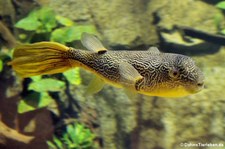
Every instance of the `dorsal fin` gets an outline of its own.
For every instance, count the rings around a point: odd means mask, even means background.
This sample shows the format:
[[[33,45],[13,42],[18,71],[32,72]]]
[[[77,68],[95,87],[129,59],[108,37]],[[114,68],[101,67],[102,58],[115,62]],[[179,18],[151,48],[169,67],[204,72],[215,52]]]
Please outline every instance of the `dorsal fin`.
[[[89,50],[96,52],[100,54],[105,53],[107,50],[102,44],[94,35],[86,33],[83,33],[81,37],[81,42],[83,45],[85,47]]]
[[[152,48],[151,46],[148,50],[153,53],[155,54],[159,54],[160,52],[158,48],[153,46]]]

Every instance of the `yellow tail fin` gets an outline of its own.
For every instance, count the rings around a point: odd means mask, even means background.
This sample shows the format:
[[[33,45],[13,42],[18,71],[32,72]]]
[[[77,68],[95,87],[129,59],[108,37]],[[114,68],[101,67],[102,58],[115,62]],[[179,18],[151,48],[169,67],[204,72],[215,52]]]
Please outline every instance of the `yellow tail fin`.
[[[68,52],[69,48],[65,46],[58,43],[52,42],[40,42],[38,43],[22,45],[21,45],[15,48],[13,55],[13,60],[8,65],[12,65],[13,69],[22,77],[28,77],[37,75],[50,74],[59,73],[71,68],[72,67],[66,53]]]

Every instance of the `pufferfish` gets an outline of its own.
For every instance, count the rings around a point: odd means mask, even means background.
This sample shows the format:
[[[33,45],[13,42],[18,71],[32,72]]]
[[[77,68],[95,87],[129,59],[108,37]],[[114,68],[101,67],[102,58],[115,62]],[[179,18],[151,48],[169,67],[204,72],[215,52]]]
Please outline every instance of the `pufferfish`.
[[[171,53],[165,53],[161,52],[155,47],[151,47],[147,50],[139,51],[119,51],[107,50],[94,34],[83,33],[81,37],[81,42],[88,50],[77,49],[54,42],[41,42],[30,44],[20,45],[14,49],[13,59],[10,63],[17,74],[24,78],[27,77],[39,75],[60,73],[75,67],[80,67],[93,73],[97,77],[90,83],[89,92],[96,93],[102,89],[105,83],[128,90],[134,93],[138,93],[150,96],[171,97],[178,97],[185,96],[199,92],[203,88],[204,82],[204,76],[200,69],[196,66],[194,61],[189,57],[184,55]]]

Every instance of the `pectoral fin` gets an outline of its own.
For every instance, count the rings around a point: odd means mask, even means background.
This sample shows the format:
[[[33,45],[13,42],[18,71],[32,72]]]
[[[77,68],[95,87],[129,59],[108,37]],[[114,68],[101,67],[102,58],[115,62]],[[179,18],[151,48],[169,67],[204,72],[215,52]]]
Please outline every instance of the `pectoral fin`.
[[[92,80],[87,88],[86,93],[86,95],[89,95],[94,94],[98,92],[103,88],[105,84],[103,80],[96,76],[92,79]]]
[[[100,54],[105,53],[107,50],[97,38],[93,35],[87,33],[83,33],[81,37],[81,41],[84,47],[85,47],[89,50],[96,52]]]
[[[126,62],[121,62],[119,65],[120,80],[122,84],[130,90],[136,90],[136,87],[135,86],[137,81],[141,79],[143,79],[143,75],[142,77],[139,72],[130,64]]]

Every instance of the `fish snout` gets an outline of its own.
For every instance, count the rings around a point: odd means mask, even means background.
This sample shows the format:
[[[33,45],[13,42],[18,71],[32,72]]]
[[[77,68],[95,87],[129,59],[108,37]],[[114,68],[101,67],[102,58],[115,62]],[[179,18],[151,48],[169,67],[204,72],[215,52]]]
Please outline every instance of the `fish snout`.
[[[204,82],[198,82],[197,85],[197,90],[198,92],[202,90],[203,88],[204,90],[205,85],[204,87]]]
[[[192,94],[200,92],[203,88],[204,90],[204,81],[199,81],[195,83],[194,83],[192,87],[189,88],[190,93],[192,93]]]
[[[204,90],[204,83],[205,85],[204,81],[204,77],[201,77],[196,83],[196,88],[198,92],[202,90],[203,88]]]
[[[197,85],[199,88],[204,88],[204,81],[200,81],[202,82],[198,82]]]
[[[199,69],[199,74],[196,84],[200,90],[201,89],[204,88],[204,83],[205,77],[201,71]]]

